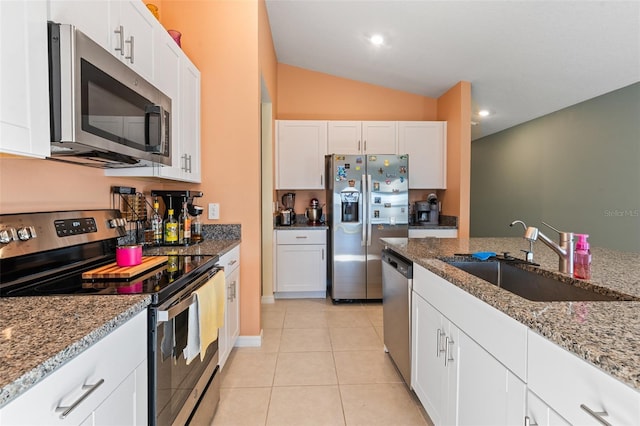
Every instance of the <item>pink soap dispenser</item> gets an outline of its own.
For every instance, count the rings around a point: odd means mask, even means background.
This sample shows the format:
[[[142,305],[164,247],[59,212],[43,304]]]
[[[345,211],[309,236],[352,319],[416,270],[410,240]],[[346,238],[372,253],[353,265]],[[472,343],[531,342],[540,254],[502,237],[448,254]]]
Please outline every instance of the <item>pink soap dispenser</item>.
[[[578,240],[575,245],[574,260],[574,277],[582,279],[591,279],[591,257],[590,246],[587,240],[589,236],[588,234],[575,234]]]

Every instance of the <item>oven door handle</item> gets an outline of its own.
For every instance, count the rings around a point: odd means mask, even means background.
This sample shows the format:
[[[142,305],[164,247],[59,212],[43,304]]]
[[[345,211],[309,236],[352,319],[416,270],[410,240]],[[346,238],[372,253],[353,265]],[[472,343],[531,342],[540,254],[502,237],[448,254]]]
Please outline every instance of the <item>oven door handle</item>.
[[[174,318],[178,315],[183,312],[187,309],[194,303],[195,299],[195,294],[192,295],[178,303],[172,306],[165,310],[161,309],[157,309],[157,323],[169,321]]]

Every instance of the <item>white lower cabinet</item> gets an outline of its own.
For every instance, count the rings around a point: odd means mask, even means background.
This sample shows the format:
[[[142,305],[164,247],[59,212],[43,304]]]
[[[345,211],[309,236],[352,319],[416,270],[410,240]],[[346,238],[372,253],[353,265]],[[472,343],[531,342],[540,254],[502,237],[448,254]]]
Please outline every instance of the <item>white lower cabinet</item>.
[[[35,385],[0,410],[0,424],[6,425],[148,425],[147,334],[147,310],[140,313]],[[66,407],[68,412],[65,418],[60,418]]]
[[[542,426],[569,426],[570,424],[551,408],[534,393],[529,390],[527,393],[527,407],[525,421],[525,425],[535,426],[533,425]]]
[[[223,368],[239,336],[240,324],[239,298],[240,292],[240,246],[237,246],[220,257],[219,265],[224,267],[225,275],[225,294],[226,302],[225,307],[224,324],[219,330],[219,337],[218,341],[219,347],[219,362],[220,368]]]
[[[419,295],[413,292],[413,314],[412,387],[435,425],[514,425],[522,423],[525,400],[525,384]]]
[[[326,230],[311,230],[276,230],[276,269],[275,298],[309,297],[326,298]]]
[[[412,301],[412,374],[411,385],[435,425],[519,425],[524,422],[526,386],[523,380],[504,364],[518,365],[522,364],[511,358],[525,357],[526,343],[526,330],[514,320],[500,326],[502,318],[489,315],[485,318],[481,315],[484,303],[414,263],[414,275]],[[513,338],[509,341],[516,351],[498,352],[498,358],[487,349],[495,345],[491,335]]]
[[[612,425],[640,425],[640,392],[619,381],[534,332],[530,330],[528,352],[528,387],[555,412],[569,423],[579,425],[599,425],[598,417]]]

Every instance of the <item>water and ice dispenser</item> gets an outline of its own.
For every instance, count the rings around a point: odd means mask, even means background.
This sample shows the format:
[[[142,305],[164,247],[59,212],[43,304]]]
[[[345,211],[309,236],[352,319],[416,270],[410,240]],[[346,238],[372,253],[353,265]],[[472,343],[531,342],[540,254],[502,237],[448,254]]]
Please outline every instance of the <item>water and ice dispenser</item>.
[[[359,208],[360,194],[359,190],[355,188],[355,181],[349,181],[349,186],[340,192],[341,202],[341,222],[359,222]]]

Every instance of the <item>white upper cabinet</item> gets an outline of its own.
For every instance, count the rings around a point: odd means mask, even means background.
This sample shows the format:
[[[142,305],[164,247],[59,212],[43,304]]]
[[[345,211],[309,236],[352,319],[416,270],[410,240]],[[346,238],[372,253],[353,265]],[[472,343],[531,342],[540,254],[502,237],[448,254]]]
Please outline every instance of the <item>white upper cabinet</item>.
[[[276,127],[276,189],[324,189],[324,157],[327,152],[327,121],[279,120]]]
[[[47,35],[46,21],[47,17],[47,5],[45,1],[0,1],[0,67],[0,152],[42,158],[48,156],[50,152],[48,94]]]
[[[446,189],[446,122],[436,121],[404,121],[398,123],[398,154],[409,154],[409,189]]]
[[[368,154],[392,154],[396,153],[396,122],[392,121],[328,121],[328,137],[327,152],[330,154],[343,154],[347,155]]]
[[[135,0],[123,1],[50,0],[50,19],[61,24],[71,24],[84,33],[97,43],[117,57],[149,81],[153,81],[154,32],[161,29],[159,24],[143,2]]]

